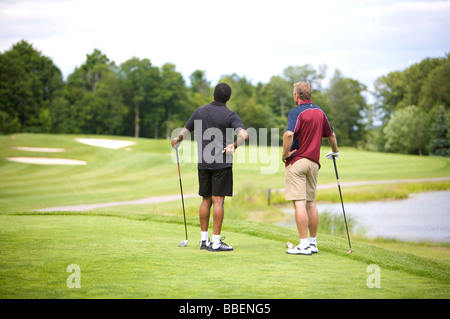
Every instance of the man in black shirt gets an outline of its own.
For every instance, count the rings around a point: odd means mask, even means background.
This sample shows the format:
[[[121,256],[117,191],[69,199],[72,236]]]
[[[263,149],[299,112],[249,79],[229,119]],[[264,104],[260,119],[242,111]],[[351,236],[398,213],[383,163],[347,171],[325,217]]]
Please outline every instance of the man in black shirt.
[[[233,175],[232,171],[233,153],[238,146],[243,145],[249,137],[240,118],[226,107],[226,102],[231,98],[231,87],[224,83],[219,83],[214,89],[214,102],[196,109],[186,123],[179,135],[170,142],[175,149],[188,133],[195,130],[198,146],[198,167],[199,195],[203,197],[199,212],[201,231],[200,249],[207,249],[211,251],[233,251],[232,247],[222,242],[220,234],[224,215],[224,202],[225,196],[233,196]],[[213,235],[211,244],[208,234],[208,229],[211,207],[213,207]],[[234,142],[234,134],[237,134],[237,138]]]

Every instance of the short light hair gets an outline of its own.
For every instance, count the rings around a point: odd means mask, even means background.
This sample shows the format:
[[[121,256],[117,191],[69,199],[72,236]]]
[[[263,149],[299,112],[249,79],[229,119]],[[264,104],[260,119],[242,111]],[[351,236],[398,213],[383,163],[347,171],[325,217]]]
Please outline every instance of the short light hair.
[[[310,100],[311,98],[311,91],[312,93],[311,87],[308,83],[304,82],[299,82],[294,84],[294,94],[297,94],[300,98],[302,100]]]

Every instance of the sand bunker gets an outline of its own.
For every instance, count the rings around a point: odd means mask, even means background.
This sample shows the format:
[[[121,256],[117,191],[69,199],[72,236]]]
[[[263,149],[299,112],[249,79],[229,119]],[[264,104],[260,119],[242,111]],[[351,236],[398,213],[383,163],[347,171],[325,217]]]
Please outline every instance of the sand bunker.
[[[17,162],[30,164],[49,165],[85,165],[88,163],[87,162],[79,160],[68,159],[58,158],[52,158],[32,157],[7,157],[6,160]]]
[[[18,150],[26,151],[43,152],[64,152],[65,150],[66,149],[58,148],[44,148],[32,147],[28,147],[12,146],[11,148]]]
[[[136,143],[132,141],[117,140],[107,139],[83,138],[76,138],[75,140],[81,143],[87,144],[89,145],[107,148],[113,149],[117,149],[133,145]]]

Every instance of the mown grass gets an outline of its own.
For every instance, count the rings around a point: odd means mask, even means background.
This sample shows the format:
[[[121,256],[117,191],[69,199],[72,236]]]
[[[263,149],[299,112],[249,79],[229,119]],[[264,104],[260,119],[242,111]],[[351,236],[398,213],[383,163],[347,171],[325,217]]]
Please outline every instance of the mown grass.
[[[285,203],[281,193],[272,192],[272,205],[267,204],[266,190],[284,188],[284,168],[281,160],[274,174],[261,174],[261,167],[268,163],[236,163],[234,170],[236,196],[225,201],[225,220],[223,231],[227,242],[236,248],[232,254],[214,254],[198,250],[199,235],[198,212],[199,198],[185,199],[190,243],[184,250],[176,246],[185,237],[179,201],[148,205],[122,206],[83,212],[36,213],[30,210],[47,207],[127,200],[160,195],[179,194],[178,174],[168,141],[112,137],[116,139],[134,140],[137,144],[126,149],[112,150],[77,143],[72,135],[19,134],[0,137],[0,240],[2,247],[0,258],[0,298],[187,298],[307,298],[449,298],[448,246],[430,246],[392,242],[368,241],[363,238],[352,240],[353,253],[349,255],[346,236],[326,234],[326,229],[320,229],[320,253],[308,259],[285,255],[285,241],[297,242],[298,236],[296,229],[269,224],[285,217],[273,203]],[[376,180],[450,176],[450,158],[424,157],[367,152],[349,148],[342,148],[338,166],[341,181]],[[448,189],[449,182],[354,187],[345,189],[346,200],[369,200],[424,190]],[[6,161],[6,156],[33,156],[60,157],[85,160],[89,165],[76,167],[23,164]],[[186,194],[198,192],[196,164],[183,162],[181,166],[183,187]],[[69,289],[66,284],[68,264],[79,264],[82,276],[81,289]],[[381,267],[381,289],[367,288],[367,268],[371,263]],[[331,162],[323,159],[318,183],[336,183]],[[64,153],[38,153],[15,150],[10,146],[51,147],[66,148]],[[319,200],[336,200],[336,190],[319,191]]]
[[[9,136],[0,136],[0,212],[29,210],[55,206],[95,203],[136,199],[146,197],[179,193],[178,174],[174,156],[171,152],[169,141],[161,140],[136,139],[127,137],[104,137],[135,141],[136,145],[117,150],[106,149],[82,144],[75,141],[75,137],[87,137],[100,138],[97,136],[51,135],[41,134],[18,134]],[[338,166],[341,182],[350,181],[435,177],[450,176],[450,159],[439,157],[424,157],[405,155],[376,153],[342,147]],[[279,156],[264,158],[261,154],[273,154],[274,150],[261,152],[254,146],[237,149],[236,159],[242,153],[248,158],[255,153],[256,162],[234,163],[234,182],[236,191],[241,192],[251,188],[265,192],[268,188],[275,189],[284,188],[284,166]],[[10,162],[4,159],[13,156],[61,157],[88,161],[87,166],[45,166]],[[198,189],[196,163],[181,162],[181,168],[184,193],[197,193]],[[322,167],[319,172],[319,184],[336,183],[332,162],[325,159],[321,160]],[[12,146],[47,147],[65,148],[67,152],[59,153],[26,152],[11,148]],[[261,169],[269,166],[270,159],[278,169],[272,174],[262,174]],[[195,152],[191,152],[190,161],[193,160]],[[381,188],[377,188],[374,193],[380,193]],[[326,155],[327,147],[321,152]],[[181,160],[188,160],[183,155]],[[281,150],[277,148],[279,155]]]
[[[389,184],[375,185],[365,185],[361,186],[341,187],[344,191],[343,195],[346,202],[360,202],[386,200],[395,200],[408,198],[410,194],[433,191],[450,191],[450,181],[432,181],[430,182]],[[319,190],[317,194],[317,201],[335,203],[340,202],[340,198],[337,194],[337,183],[335,188],[331,188]],[[285,204],[284,192],[271,191],[271,204]]]
[[[9,214],[1,216],[0,236],[4,253],[0,257],[0,297],[6,298],[232,298],[448,298],[450,278],[448,271],[449,262],[431,258],[426,258],[374,246],[359,242],[353,242],[353,254],[347,254],[346,239],[324,234],[320,236],[320,253],[313,256],[293,256],[285,254],[284,243],[297,237],[295,229],[261,223],[242,221],[227,221],[223,231],[236,249],[233,253],[217,254],[199,250],[195,239],[185,248],[176,247],[184,234],[182,223],[179,218],[157,215],[129,215],[125,217],[98,213],[43,213]],[[67,288],[67,265],[77,264],[81,271],[81,289],[71,289]],[[367,285],[368,275],[367,266],[377,264],[381,270],[381,288],[371,290]],[[188,218],[189,231],[198,231],[198,219]]]

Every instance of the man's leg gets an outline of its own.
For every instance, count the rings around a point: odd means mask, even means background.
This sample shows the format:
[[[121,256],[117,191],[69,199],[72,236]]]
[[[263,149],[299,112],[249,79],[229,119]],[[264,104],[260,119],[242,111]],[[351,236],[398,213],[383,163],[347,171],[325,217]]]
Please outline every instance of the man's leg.
[[[310,237],[316,238],[317,234],[319,220],[318,209],[317,211],[316,201],[307,201],[306,203],[306,207],[308,219],[308,225]]]
[[[302,239],[308,238],[308,226],[309,224],[307,211],[306,206],[306,200],[294,200],[295,218],[298,231],[301,240]]]
[[[213,230],[212,243],[210,251],[232,251],[233,247],[226,245],[221,239],[221,233],[222,225],[224,218],[224,204],[225,196],[232,196],[232,187],[233,183],[232,174],[232,168],[224,168],[226,169],[215,170],[213,171],[212,186],[213,219]]]
[[[212,196],[213,210],[213,235],[220,236],[224,215],[224,201],[225,197],[223,196]]]
[[[200,224],[202,233],[203,232],[207,232],[208,230],[210,215],[210,211],[212,203],[212,197],[210,196],[204,196],[202,201],[200,205],[199,214]]]
[[[211,191],[211,171],[199,169],[198,171],[199,187],[199,194],[203,199],[200,205],[199,214],[201,233],[200,249],[209,249],[210,243],[208,232],[209,223],[210,217],[210,213],[212,204]]]
[[[225,196],[212,196],[213,208],[213,230],[212,243],[209,250],[212,251],[232,251],[233,247],[226,244],[221,240],[221,231],[224,215],[224,202]]]
[[[311,253],[318,253],[317,242],[316,235],[317,237],[317,232],[319,221],[319,217],[317,209],[316,202],[314,201],[307,201],[306,205],[309,223],[308,225],[310,237],[309,238],[309,242]]]
[[[316,236],[319,223],[319,217],[316,204],[317,178],[319,166],[316,162],[309,161],[310,169],[306,176],[307,195],[306,197],[307,201],[306,206],[308,217],[309,222],[308,226],[310,235],[309,240],[310,248],[312,253],[316,253],[318,252]]]
[[[212,203],[212,201],[211,196],[203,196],[203,199],[201,205],[200,203],[199,215],[201,231],[201,234],[200,249],[208,249],[210,245],[210,242],[208,233],[208,229],[210,217],[210,211]]]
[[[295,211],[295,218],[298,231],[300,239],[300,244],[296,247],[292,249],[288,249],[286,252],[289,254],[311,255],[311,251],[309,246],[308,231],[309,220],[308,217],[306,200],[293,200],[294,207]]]

